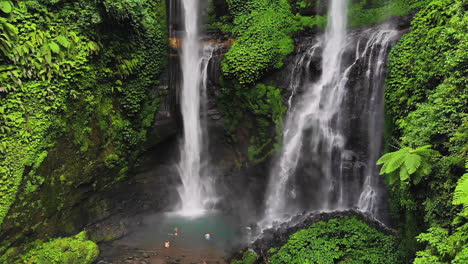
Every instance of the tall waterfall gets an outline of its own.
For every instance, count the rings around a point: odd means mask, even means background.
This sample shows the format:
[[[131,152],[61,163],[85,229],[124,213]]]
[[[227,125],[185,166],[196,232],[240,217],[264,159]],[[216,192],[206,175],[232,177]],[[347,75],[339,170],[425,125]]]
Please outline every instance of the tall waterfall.
[[[382,151],[383,129],[383,107],[384,67],[389,47],[398,35],[398,31],[384,27],[359,33],[347,31],[347,0],[331,0],[329,8],[328,24],[325,34],[311,43],[308,49],[297,55],[291,74],[290,87],[289,111],[285,123],[282,150],[272,168],[266,196],[265,215],[262,223],[263,227],[271,226],[273,222],[285,220],[286,216],[305,211],[322,211],[341,210],[354,208],[375,214],[379,190],[378,172],[375,163]],[[365,133],[363,140],[352,134]],[[354,146],[358,141],[363,143],[358,146]],[[349,89],[359,89],[359,93],[355,91]],[[311,70],[312,66],[319,68]]]
[[[330,205],[328,197],[332,187],[332,154],[336,148],[341,149],[343,144],[341,135],[333,128],[331,122],[339,107],[343,93],[343,83],[340,77],[343,73],[341,71],[341,57],[345,47],[347,7],[344,0],[332,0],[329,9],[329,17],[322,54],[322,74],[319,80],[313,84],[303,96],[302,100],[290,109],[286,120],[283,143],[283,149],[276,166],[272,170],[267,193],[266,206],[266,217],[267,221],[281,218],[284,213],[288,213],[287,185],[291,177],[295,173],[300,156],[300,150],[303,146],[304,133],[307,128],[315,130],[310,147],[319,155],[328,155],[323,160],[322,170],[324,178],[321,190],[324,196],[322,200],[321,209],[329,209]],[[296,192],[292,188],[288,193],[294,197]]]
[[[181,158],[178,168],[182,183],[178,189],[181,199],[181,203],[179,211],[181,214],[190,216],[200,214],[206,209],[213,197],[213,189],[209,177],[203,177],[204,170],[203,165],[203,147],[205,143],[203,133],[204,131],[201,120],[202,96],[206,87],[205,74],[208,62],[212,52],[203,48],[200,35],[200,11],[199,0],[182,0],[185,33],[182,43],[181,59],[183,84],[182,83],[181,104],[181,110],[183,118],[184,135],[183,142],[181,149]]]

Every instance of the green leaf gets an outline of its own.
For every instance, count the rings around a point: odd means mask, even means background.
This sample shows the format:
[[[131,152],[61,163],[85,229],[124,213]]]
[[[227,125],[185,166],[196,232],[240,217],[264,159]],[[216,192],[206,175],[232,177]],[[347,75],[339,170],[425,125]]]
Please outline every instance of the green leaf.
[[[456,187],[454,194],[454,198],[453,203],[455,205],[463,205],[465,211],[467,211],[468,209],[468,173],[465,173],[459,180]]]
[[[68,39],[64,36],[61,35],[57,37],[56,40],[59,44],[66,48],[69,48],[70,47],[70,43]]]
[[[402,182],[406,182],[409,178],[410,174],[404,165],[402,168],[401,166],[400,173],[400,179]]]
[[[88,41],[88,46],[91,51],[99,51],[100,47],[99,46],[96,42],[92,41],[90,41],[89,43]]]
[[[12,5],[10,1],[1,1],[0,4],[0,10],[5,13],[11,13],[12,9]]]
[[[60,51],[60,46],[54,42],[52,42],[48,44],[50,49],[53,53],[59,53]]]
[[[414,154],[411,154],[406,156],[404,163],[408,174],[410,175],[416,172],[416,170],[420,167],[422,158],[418,155]]]

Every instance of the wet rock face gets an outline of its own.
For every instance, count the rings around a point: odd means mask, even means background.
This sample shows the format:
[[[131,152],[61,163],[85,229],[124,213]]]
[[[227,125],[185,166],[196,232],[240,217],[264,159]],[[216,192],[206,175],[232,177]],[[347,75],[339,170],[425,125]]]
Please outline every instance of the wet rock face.
[[[217,16],[215,17],[221,17],[229,14],[228,5],[226,0],[208,0],[212,3],[215,15]]]

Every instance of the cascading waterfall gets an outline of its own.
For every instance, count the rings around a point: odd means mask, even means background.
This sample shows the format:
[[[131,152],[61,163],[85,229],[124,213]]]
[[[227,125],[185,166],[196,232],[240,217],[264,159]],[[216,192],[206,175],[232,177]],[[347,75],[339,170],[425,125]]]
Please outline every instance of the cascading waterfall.
[[[322,65],[323,72],[318,82],[314,83],[299,102],[289,112],[286,121],[283,143],[283,149],[276,166],[273,168],[267,192],[265,221],[269,222],[280,219],[288,212],[287,207],[287,185],[291,176],[295,173],[300,156],[300,150],[303,146],[303,139],[305,130],[310,128],[316,131],[311,146],[316,152],[331,156],[323,162],[331,163],[331,157],[334,148],[341,148],[342,144],[341,135],[334,131],[330,123],[337,112],[342,94],[341,70],[341,57],[345,47],[347,7],[344,0],[332,0],[329,9],[329,21],[325,35]],[[323,171],[327,187],[323,186],[323,195],[327,196],[332,186],[331,177],[331,164],[324,164]],[[329,209],[328,199],[324,196],[322,209]],[[293,188],[290,193],[295,198],[295,192]]]
[[[369,109],[367,112],[368,125],[367,129],[368,135],[368,147],[367,149],[368,155],[365,174],[365,181],[357,205],[359,210],[370,213],[375,216],[377,215],[377,210],[376,206],[379,198],[378,183],[376,179],[379,173],[376,162],[381,155],[383,150],[384,106],[383,98],[385,75],[385,65],[387,57],[387,51],[400,34],[398,31],[385,28],[374,33],[366,44],[362,55],[359,55],[359,47],[360,41],[358,41],[356,49],[357,53],[356,57],[368,57],[368,66],[366,70],[366,78],[367,82],[365,84],[371,92],[370,98]]]
[[[200,32],[200,21],[199,14],[200,8],[198,0],[182,0],[182,4],[184,19],[185,34],[182,43],[181,60],[183,80],[181,98],[181,110],[183,119],[184,137],[181,152],[181,158],[178,168],[182,184],[178,189],[181,200],[179,212],[184,215],[192,216],[202,214],[213,199],[214,194],[209,177],[201,177],[204,171],[202,158],[203,154],[204,139],[201,118],[202,96],[206,82],[203,77],[207,68],[207,64],[212,53],[212,51],[204,49],[201,43]]]
[[[382,151],[383,131],[383,93],[386,57],[390,47],[398,38],[399,32],[385,26],[375,29],[369,29],[359,34],[346,32],[347,1],[339,0],[332,0],[329,9],[329,22],[324,36],[313,42],[307,50],[296,57],[296,64],[292,70],[290,83],[291,95],[289,99],[289,110],[285,123],[282,149],[272,169],[266,196],[265,215],[261,224],[263,228],[269,227],[276,221],[284,221],[286,216],[305,211],[321,211],[342,210],[355,208],[376,215],[379,198],[379,179],[377,167],[375,163]],[[321,58],[321,62],[318,79],[314,77],[310,66]],[[362,139],[356,140],[352,134],[364,134]],[[355,146],[356,141],[363,142],[360,146]],[[348,91],[357,87],[360,91]]]

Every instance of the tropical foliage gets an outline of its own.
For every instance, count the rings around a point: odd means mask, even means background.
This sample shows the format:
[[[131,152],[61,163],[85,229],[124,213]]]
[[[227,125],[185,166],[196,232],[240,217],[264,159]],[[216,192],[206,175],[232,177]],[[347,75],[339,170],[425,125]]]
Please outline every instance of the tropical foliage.
[[[389,183],[392,185],[399,179],[403,183],[408,183],[411,175],[415,176],[411,179],[414,184],[418,184],[424,176],[426,176],[431,172],[432,168],[431,164],[432,164],[431,159],[439,154],[437,151],[430,149],[430,145],[425,146],[414,149],[407,147],[401,149],[395,152],[389,153],[386,154],[377,161],[377,165],[383,164],[380,174],[388,174]]]
[[[462,205],[463,207],[462,215],[468,218],[468,173],[465,173],[460,179],[457,184],[454,194],[454,198],[453,203],[455,205]],[[468,163],[466,168],[468,169]]]
[[[39,264],[71,264],[69,263],[89,264],[93,263],[97,258],[99,254],[99,249],[96,243],[88,240],[87,233],[84,231],[72,237],[62,238],[57,238],[47,242],[38,245],[31,249],[26,254],[22,255],[20,260],[14,262],[16,263]],[[6,261],[1,263],[7,263],[6,260],[0,257],[0,261]]]
[[[230,12],[233,17],[233,25],[232,34],[236,37],[236,41],[223,60],[222,71],[225,76],[239,81],[240,84],[245,85],[253,84],[260,79],[266,71],[283,66],[283,59],[294,50],[293,40],[289,35],[297,29],[297,24],[292,15],[289,4],[287,0],[272,1],[264,0],[228,0],[229,8]]]
[[[395,237],[381,233],[374,228],[367,225],[355,217],[345,217],[314,223],[308,228],[291,235],[287,243],[279,249],[277,253],[272,256],[269,263],[276,264],[294,264],[315,263],[319,264],[346,263],[358,263],[393,264],[398,262],[395,253],[396,245],[396,241]]]
[[[0,254],[16,239],[27,239],[21,234],[34,231],[38,233],[49,225],[62,230],[71,225],[72,219],[67,224],[44,220],[53,214],[74,206],[80,198],[70,199],[70,193],[84,183],[90,184],[96,189],[119,180],[123,177],[141,149],[158,104],[153,90],[165,65],[167,33],[165,1],[156,0],[146,1],[121,0],[117,1],[61,1],[29,0],[25,1],[0,1],[0,209],[0,223],[1,231],[22,227],[15,238],[0,241]],[[97,167],[104,168],[108,175],[96,174]],[[49,166],[52,162],[55,168]]]
[[[387,137],[390,143],[397,141],[406,146],[419,146],[430,145],[441,154],[437,159],[431,161],[432,172],[415,186],[393,186],[391,207],[395,215],[399,216],[403,237],[401,245],[402,252],[406,251],[407,262],[409,262],[420,245],[412,241],[417,234],[429,228],[429,232],[418,237],[418,241],[427,243],[427,249],[418,253],[416,263],[463,263],[462,255],[466,253],[466,218],[460,214],[462,207],[458,204],[464,204],[465,169],[468,147],[468,110],[466,89],[468,81],[468,58],[466,53],[468,41],[468,25],[467,8],[465,1],[455,0],[429,0],[412,21],[411,31],[392,49],[389,59],[389,75],[387,81],[386,100],[388,124],[393,123]]]
[[[49,239],[58,233],[75,234],[79,231],[68,214],[90,191],[97,192],[124,178],[141,152],[160,100],[155,89],[166,66],[167,48],[166,0],[0,0],[0,238],[0,263],[92,263],[99,253],[96,244],[88,240],[85,233],[66,238]],[[348,19],[350,28],[368,26],[396,16],[411,15],[411,29],[392,50],[389,58],[387,85],[385,94],[387,133],[386,153],[378,162],[389,186],[390,208],[402,239],[383,233],[353,217],[322,221],[292,235],[284,246],[270,250],[268,262],[273,264],[316,263],[468,263],[468,176],[466,170],[468,155],[468,5],[462,0],[350,0]],[[283,68],[285,59],[294,52],[294,37],[302,31],[313,35],[327,25],[326,0],[218,0],[228,7],[219,16],[210,11],[210,29],[234,41],[222,62],[221,92],[217,103],[227,119],[228,131],[232,143],[243,143],[246,164],[262,162],[280,147],[281,129],[285,112],[284,94],[267,75]],[[260,260],[253,252],[246,251],[235,264],[250,264]],[[392,148],[394,141],[404,148]]]

